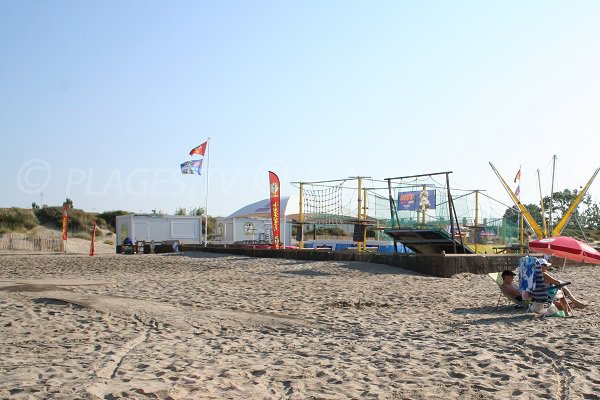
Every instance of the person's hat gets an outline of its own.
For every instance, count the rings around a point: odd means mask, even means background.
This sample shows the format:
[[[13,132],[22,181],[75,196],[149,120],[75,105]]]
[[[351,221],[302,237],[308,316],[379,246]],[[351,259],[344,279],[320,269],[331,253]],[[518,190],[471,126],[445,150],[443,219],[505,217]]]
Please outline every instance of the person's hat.
[[[504,279],[504,277],[509,275],[514,276],[516,276],[516,274],[510,270],[504,270],[501,275]]]
[[[545,259],[543,258],[537,258],[536,263],[540,265],[541,266],[551,266],[552,264]]]

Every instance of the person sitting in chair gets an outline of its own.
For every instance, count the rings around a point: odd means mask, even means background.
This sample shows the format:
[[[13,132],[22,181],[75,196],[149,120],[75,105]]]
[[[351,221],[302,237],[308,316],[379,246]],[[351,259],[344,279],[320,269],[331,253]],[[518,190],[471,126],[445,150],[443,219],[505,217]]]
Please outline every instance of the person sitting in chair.
[[[546,281],[543,272],[544,267],[549,264],[545,259],[535,258],[535,272],[534,277],[535,281],[535,285],[531,292],[534,302],[534,306],[538,306],[532,311],[539,313],[543,313],[546,315],[552,315],[559,310],[563,310],[564,316],[570,316],[569,307],[567,301],[559,290],[569,283],[561,284],[557,287],[552,287],[555,285],[549,285]],[[547,303],[551,299],[553,300],[553,304]],[[544,304],[549,305],[547,309]]]
[[[522,302],[523,298],[519,289],[514,283],[514,279],[515,273],[509,270],[504,270],[501,275],[503,280],[502,288],[502,292],[506,295],[514,299],[518,302]]]
[[[548,267],[553,265],[545,259],[539,258],[535,261],[540,264],[544,279],[544,282],[549,285],[558,285],[563,283],[563,281],[558,280],[551,276],[548,272]],[[577,309],[584,309],[587,305],[583,303],[576,299],[569,289],[565,286],[560,289],[557,298],[562,300],[565,297],[571,301],[571,307]],[[560,302],[566,304],[566,300]]]
[[[135,247],[133,242],[130,237],[126,237],[123,242],[122,245],[121,252],[127,254],[134,254],[135,252]]]

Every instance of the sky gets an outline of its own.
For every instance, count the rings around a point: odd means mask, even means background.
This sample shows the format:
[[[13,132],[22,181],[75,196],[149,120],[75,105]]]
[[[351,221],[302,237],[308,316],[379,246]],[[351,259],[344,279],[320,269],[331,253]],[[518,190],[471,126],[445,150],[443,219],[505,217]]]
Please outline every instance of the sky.
[[[489,165],[491,161],[510,184],[520,165],[522,170],[521,194],[524,203],[539,201],[537,173],[540,169],[542,190],[549,195],[553,155],[557,156],[555,189],[580,188],[599,166],[600,133],[600,1],[518,1],[496,2],[466,1],[176,1],[0,1],[0,186],[0,207],[30,207],[33,202],[59,206],[67,196],[77,208],[99,212],[113,210],[174,212],[178,208],[208,207],[209,215],[225,216],[249,203],[269,197],[268,170],[279,173],[283,195],[298,194],[291,182],[342,179],[352,176],[391,177],[452,170],[451,186],[481,190],[505,202],[511,202]],[[210,138],[203,176],[181,175],[179,165],[189,159],[189,150]],[[600,180],[589,189],[594,201],[600,201]]]

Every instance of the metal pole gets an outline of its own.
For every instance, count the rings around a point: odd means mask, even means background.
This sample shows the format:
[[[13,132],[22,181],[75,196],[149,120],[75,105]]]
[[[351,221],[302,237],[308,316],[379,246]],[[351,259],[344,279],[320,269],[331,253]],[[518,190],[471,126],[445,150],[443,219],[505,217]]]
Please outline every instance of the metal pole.
[[[553,229],[553,199],[554,187],[555,173],[555,169],[556,155],[553,155],[552,179],[551,186],[550,204],[549,217],[549,227],[548,232],[551,236]]]
[[[205,235],[204,239],[205,247],[207,247],[208,241],[208,201],[209,179],[209,162],[210,148],[209,144],[210,140],[210,136],[207,140],[207,155],[206,178],[206,182],[205,205],[205,222],[204,231]]]
[[[398,229],[400,226],[395,205],[395,201],[393,197],[391,184],[391,180],[389,177],[387,180],[386,178],[388,185],[389,203],[390,209],[390,216],[391,228],[395,228],[396,226],[396,220],[398,223]],[[393,241],[394,245],[394,252],[397,253],[398,249],[397,241],[394,237]]]
[[[542,219],[542,225],[544,236],[545,237],[549,236],[548,235],[548,226],[545,215],[544,203],[543,200],[541,184],[540,173],[539,168],[537,171],[538,178],[538,182],[540,198],[540,203]]]
[[[466,250],[465,245],[463,239],[462,233],[460,227],[457,214],[455,208],[453,200],[452,201],[452,208],[454,212],[454,215],[458,233],[460,240],[461,245],[464,253],[466,254]]]
[[[437,175],[449,175],[447,174],[454,172],[452,171],[444,171],[446,172],[441,172],[424,174],[414,175],[401,177],[387,178],[386,179],[386,180],[390,180],[395,179],[393,180],[400,179],[414,178],[423,177]]]
[[[395,206],[395,201],[393,197],[391,185],[391,179],[387,179],[388,185],[389,201],[390,211],[390,220],[392,223],[391,229],[396,227],[397,214],[395,211],[396,207]],[[399,220],[398,222],[398,228],[399,226]]]
[[[281,231],[282,231],[283,235],[283,249],[286,249],[286,222],[285,213],[282,220],[280,220],[283,224]],[[278,247],[281,248],[281,246]]]
[[[453,251],[455,255],[456,253],[456,242],[454,238],[454,233],[453,212],[453,208],[452,199],[449,181],[449,172],[446,173],[446,182],[447,188],[448,202],[450,225],[450,232],[453,245]]]

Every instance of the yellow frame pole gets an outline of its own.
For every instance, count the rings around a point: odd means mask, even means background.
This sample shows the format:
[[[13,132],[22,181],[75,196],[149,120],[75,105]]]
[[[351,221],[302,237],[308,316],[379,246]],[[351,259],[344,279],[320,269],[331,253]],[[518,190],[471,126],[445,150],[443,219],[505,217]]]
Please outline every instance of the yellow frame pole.
[[[303,239],[303,188],[303,183],[300,183],[299,188],[300,193],[299,194],[299,220],[301,232],[301,237],[298,244],[299,245],[299,249],[304,249],[303,244],[304,246]]]
[[[364,198],[363,205],[363,216],[364,224],[363,241],[363,245],[364,251],[367,251],[367,245],[366,247],[367,241],[367,193],[367,189],[363,189]]]
[[[358,201],[357,216],[358,224],[360,224],[362,220],[361,216],[362,200],[362,179],[359,175],[358,178]],[[361,253],[362,249],[361,242],[357,242],[357,251]]]
[[[475,253],[478,253],[478,240],[481,236],[478,227],[478,214],[479,192],[477,189],[475,192],[475,211],[474,228],[475,226],[474,237],[475,245],[474,247]]]

